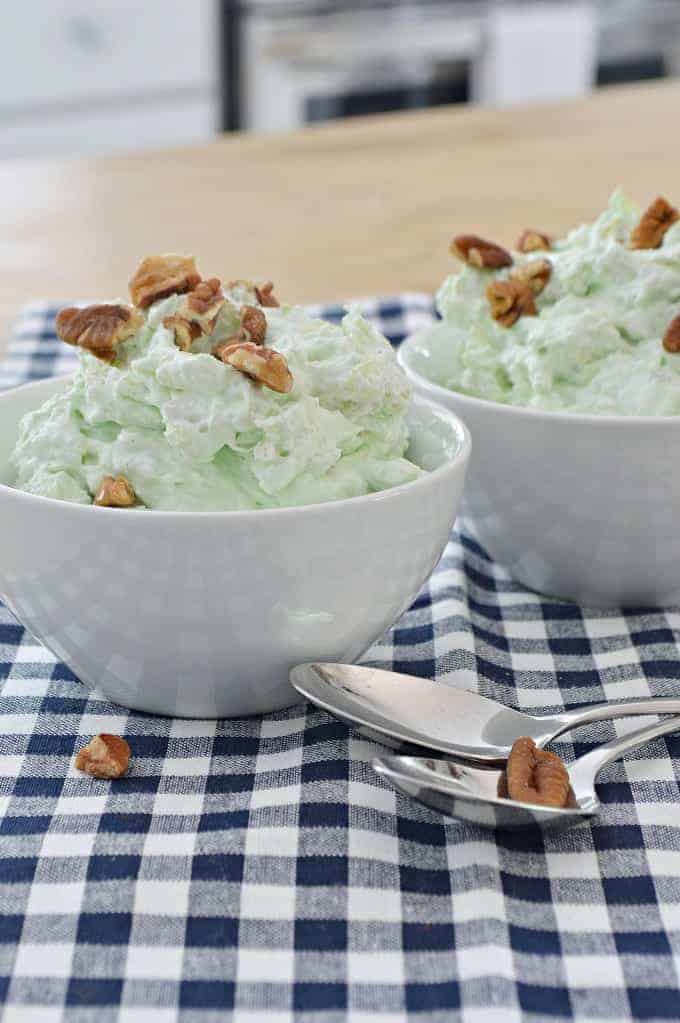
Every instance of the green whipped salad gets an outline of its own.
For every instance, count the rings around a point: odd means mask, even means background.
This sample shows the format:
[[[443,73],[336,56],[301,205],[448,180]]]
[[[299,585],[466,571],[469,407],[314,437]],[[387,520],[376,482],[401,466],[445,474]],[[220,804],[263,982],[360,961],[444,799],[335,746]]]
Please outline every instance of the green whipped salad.
[[[301,505],[362,495],[412,481],[424,472],[404,457],[409,441],[407,414],[412,392],[387,340],[352,307],[339,326],[311,317],[298,307],[264,308],[267,322],[266,344],[284,356],[294,380],[290,393],[280,393],[258,383],[210,353],[216,344],[233,336],[242,304],[257,302],[252,290],[239,285],[224,290],[226,301],[209,336],[195,341],[189,351],[181,351],[163,320],[177,311],[185,296],[173,294],[144,310],[142,327],[119,347],[112,365],[79,348],[79,367],[63,391],[23,418],[12,459],[16,487],[34,494],[90,505],[104,477],[124,475],[142,505],[150,509],[212,511]]]
[[[680,313],[680,221],[669,227],[659,248],[629,249],[630,234],[640,220],[642,210],[617,190],[605,211],[591,224],[578,227],[563,240],[554,241],[548,251],[511,252],[514,267],[500,270],[481,270],[469,265],[445,280],[436,297],[441,320],[414,339],[413,365],[434,383],[468,395],[510,405],[566,412],[630,415],[680,415],[680,355],[665,351],[661,340],[670,322]],[[507,280],[514,269],[539,258],[547,258],[553,267],[549,282],[534,301],[538,315],[523,315],[509,328],[493,320],[485,290],[491,280]]]

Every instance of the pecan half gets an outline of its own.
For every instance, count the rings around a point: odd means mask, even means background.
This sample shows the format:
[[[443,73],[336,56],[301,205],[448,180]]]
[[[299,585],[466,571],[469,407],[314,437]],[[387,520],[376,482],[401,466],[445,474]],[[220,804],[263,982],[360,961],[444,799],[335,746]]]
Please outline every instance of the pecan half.
[[[220,360],[273,390],[282,393],[289,393],[293,385],[293,378],[285,359],[281,354],[270,348],[250,342],[231,342],[227,341],[216,348],[214,353]]]
[[[116,477],[105,476],[101,482],[93,503],[98,506],[123,508],[135,506],[137,500],[137,495],[128,480],[124,476],[120,475]]]
[[[667,352],[675,354],[680,352],[680,313],[669,324],[663,336],[663,347]]]
[[[541,250],[549,250],[551,247],[551,238],[547,234],[531,229],[527,229],[522,232],[517,242],[516,247],[518,251],[525,253]]]
[[[563,807],[567,804],[570,794],[570,782],[567,770],[561,759],[554,753],[539,749],[530,737],[521,737],[513,744],[507,764],[506,781],[509,798],[518,801],[556,807]]]
[[[121,737],[109,734],[99,734],[77,753],[75,764],[77,769],[100,779],[109,779],[121,777],[128,769],[131,751],[128,743]]]
[[[146,308],[155,302],[172,294],[182,294],[195,288],[201,281],[201,277],[197,270],[194,258],[171,254],[148,257],[144,259],[129,282],[130,293],[134,304],[140,308]]]
[[[548,283],[552,273],[552,265],[548,259],[537,259],[529,262],[521,266],[516,266],[509,275],[511,280],[515,280],[528,285],[531,289],[534,295],[538,295],[544,290]]]
[[[523,315],[537,315],[534,299],[534,294],[529,285],[523,282],[514,280],[498,280],[490,282],[486,289],[486,294],[490,307],[491,317],[505,327],[510,327]]]
[[[280,303],[274,295],[273,292],[274,285],[272,281],[268,281],[254,288],[257,301],[261,307],[279,307]]]
[[[630,249],[654,249],[660,246],[667,231],[680,217],[680,212],[663,197],[658,197],[650,205],[643,214],[638,224],[631,233],[630,242]]]
[[[450,245],[451,253],[470,265],[480,268],[497,269],[512,265],[513,260],[509,252],[500,246],[492,242],[471,234],[455,236]]]
[[[99,304],[83,308],[69,307],[60,311],[56,319],[56,331],[59,338],[66,343],[83,348],[101,360],[110,363],[114,361],[118,345],[133,335],[144,324],[144,318],[140,313],[128,306],[108,304]]]

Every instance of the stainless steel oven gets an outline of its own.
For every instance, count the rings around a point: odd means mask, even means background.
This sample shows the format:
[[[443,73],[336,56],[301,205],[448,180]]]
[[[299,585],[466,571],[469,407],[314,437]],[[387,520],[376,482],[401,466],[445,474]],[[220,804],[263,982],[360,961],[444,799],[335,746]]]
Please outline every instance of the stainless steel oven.
[[[567,98],[587,93],[599,81],[616,81],[662,74],[673,65],[680,35],[680,3],[676,0],[506,0],[362,0],[228,0],[223,5],[224,126],[263,132],[285,131],[310,122],[343,116],[467,101],[497,105]]]
[[[240,64],[236,89],[240,96],[239,111],[241,126],[256,131],[283,131],[309,122],[342,116],[464,100],[468,98],[468,62],[479,46],[480,30],[475,4],[468,5],[472,15],[451,17],[451,4],[434,1],[427,3],[276,3],[271,0],[253,0],[242,11],[239,24]]]

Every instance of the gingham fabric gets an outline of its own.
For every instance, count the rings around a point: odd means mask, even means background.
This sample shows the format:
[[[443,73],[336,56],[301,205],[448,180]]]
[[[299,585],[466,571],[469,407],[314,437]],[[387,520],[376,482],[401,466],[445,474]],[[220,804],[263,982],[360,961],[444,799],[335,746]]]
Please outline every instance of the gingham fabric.
[[[606,771],[598,788],[604,809],[596,822],[562,834],[492,833],[447,820],[398,795],[372,773],[369,760],[381,748],[305,704],[262,718],[213,722],[176,720],[130,713],[89,692],[4,610],[0,609],[1,672],[0,717],[0,985],[5,1023],[224,1023],[402,1023],[405,1019],[441,1023],[511,1023],[515,1021],[672,1020],[680,1019],[680,876],[679,737],[663,738]],[[464,529],[453,534],[441,563],[409,612],[366,656],[366,662],[436,679],[443,685],[470,687],[516,708],[550,712],[595,700],[680,693],[679,610],[597,612],[539,597],[512,582]],[[3,386],[69,369],[73,354],[54,340],[52,306],[33,305],[20,319],[1,373]],[[100,730],[126,735],[134,753],[129,777],[111,783],[95,780],[73,770],[74,752]],[[366,305],[366,310],[395,341],[433,316],[428,298],[413,295]],[[567,759],[616,734],[612,723],[571,734],[555,747]]]

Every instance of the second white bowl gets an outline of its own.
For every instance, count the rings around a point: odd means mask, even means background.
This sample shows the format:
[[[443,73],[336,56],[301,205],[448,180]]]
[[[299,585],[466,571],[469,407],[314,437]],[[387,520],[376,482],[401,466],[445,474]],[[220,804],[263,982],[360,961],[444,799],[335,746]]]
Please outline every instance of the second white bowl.
[[[428,361],[417,336],[402,343],[397,357],[419,394],[458,414],[472,432],[473,452],[463,500],[483,546],[521,582],[532,589],[591,606],[659,606],[680,602],[680,417],[640,417],[584,415],[519,408],[474,398],[444,388],[428,379]]]

